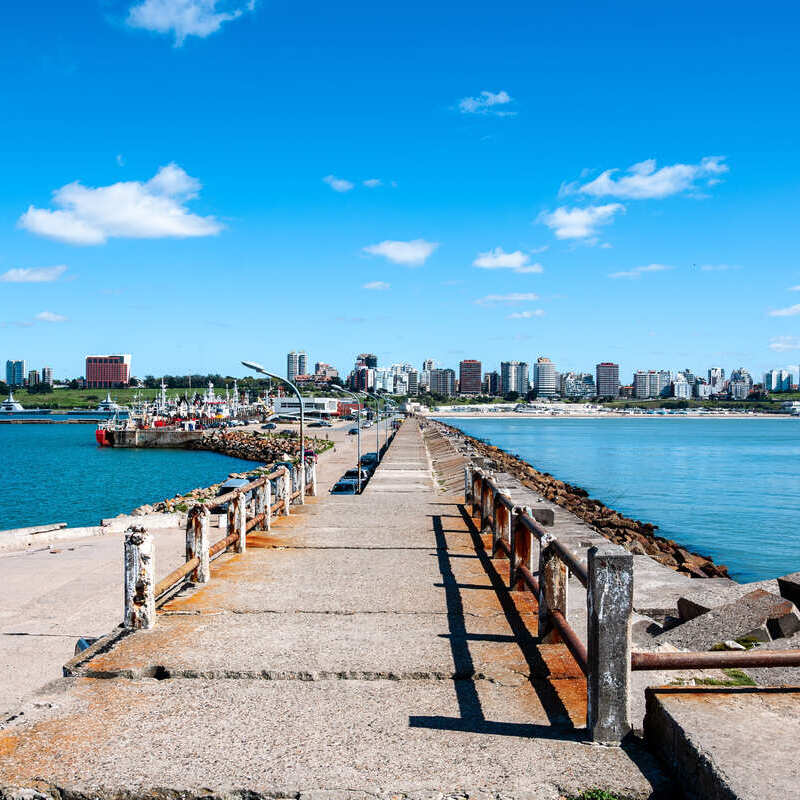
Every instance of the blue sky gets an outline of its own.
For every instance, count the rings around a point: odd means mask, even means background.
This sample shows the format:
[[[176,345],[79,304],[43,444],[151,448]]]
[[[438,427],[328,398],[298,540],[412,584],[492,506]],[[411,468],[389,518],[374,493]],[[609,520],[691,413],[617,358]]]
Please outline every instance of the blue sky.
[[[755,372],[800,362],[800,168],[796,7],[786,1],[757,11],[748,3],[431,2],[322,4],[235,0],[46,0],[6,8],[0,36],[0,164],[0,359],[25,357],[31,366],[52,365],[58,375],[80,375],[87,352],[132,352],[134,373],[235,372],[242,357],[284,370],[286,350],[300,348],[347,371],[356,352],[373,351],[383,363],[432,358],[446,366],[477,357],[490,369],[502,359],[552,358],[560,369],[591,369],[598,360],[617,360],[626,379],[634,369],[745,365]]]

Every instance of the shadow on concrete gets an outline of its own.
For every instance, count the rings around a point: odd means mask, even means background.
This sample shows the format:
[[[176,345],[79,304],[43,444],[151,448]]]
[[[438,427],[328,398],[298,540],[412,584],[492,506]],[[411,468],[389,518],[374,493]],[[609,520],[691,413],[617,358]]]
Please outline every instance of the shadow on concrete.
[[[574,727],[562,702],[549,682],[529,679],[549,720],[549,724],[529,724],[492,721],[485,718],[475,682],[471,680],[455,680],[454,685],[460,714],[459,718],[414,716],[409,719],[410,726],[501,735],[574,740],[582,737],[582,732]],[[488,639],[467,633],[461,591],[466,588],[488,588],[484,586],[468,587],[457,582],[450,563],[452,556],[447,549],[442,517],[434,514],[432,521],[436,542],[438,564],[446,597],[450,641],[455,673],[459,675],[474,675],[474,665],[468,642]],[[511,629],[511,636],[490,639],[494,641],[516,641],[529,667],[529,675],[545,674],[546,668],[535,646],[536,642],[524,623],[509,593],[486,552],[471,519],[458,507],[460,514],[448,515],[465,521],[476,551],[475,557],[479,559],[500,601],[503,612]]]

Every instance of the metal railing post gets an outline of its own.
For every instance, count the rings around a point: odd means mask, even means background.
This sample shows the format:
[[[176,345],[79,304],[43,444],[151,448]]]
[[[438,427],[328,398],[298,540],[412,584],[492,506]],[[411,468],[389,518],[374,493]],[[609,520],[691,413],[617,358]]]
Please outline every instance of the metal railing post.
[[[124,546],[124,614],[123,627],[131,629],[152,629],[156,623],[155,594],[155,550],[152,536],[142,527],[129,527],[125,533]]]
[[[243,491],[236,499],[236,530],[238,534],[234,550],[238,553],[244,553],[246,549],[247,519],[247,505],[246,496]]]
[[[549,534],[545,534],[540,540],[539,563],[539,635],[546,642],[559,642],[561,639],[550,616],[551,612],[558,611],[567,619],[568,581],[568,568],[559,557],[553,546],[555,539]]]
[[[186,558],[187,562],[196,557],[199,559],[200,563],[190,575],[190,579],[197,583],[207,583],[210,579],[209,540],[210,520],[210,511],[206,506],[197,504],[189,511],[186,528]]]
[[[630,731],[629,693],[631,666],[631,624],[633,605],[633,555],[613,544],[590,548],[588,552],[588,573],[587,600],[588,622],[587,727],[593,742],[617,745]]]

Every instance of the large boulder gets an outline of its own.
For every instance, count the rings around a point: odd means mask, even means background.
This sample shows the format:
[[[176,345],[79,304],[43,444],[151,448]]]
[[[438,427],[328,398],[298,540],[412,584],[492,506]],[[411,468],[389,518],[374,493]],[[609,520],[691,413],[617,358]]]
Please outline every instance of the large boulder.
[[[780,594],[777,580],[768,580],[751,583],[739,584],[731,581],[727,584],[715,582],[698,582],[677,601],[677,605],[679,616],[684,622],[695,618],[715,608],[728,604],[753,591],[761,589],[776,595]]]
[[[800,614],[792,602],[759,588],[731,602],[708,611],[655,637],[656,643],[668,642],[684,650],[708,650],[726,641],[747,638],[762,641],[790,636],[800,630]]]

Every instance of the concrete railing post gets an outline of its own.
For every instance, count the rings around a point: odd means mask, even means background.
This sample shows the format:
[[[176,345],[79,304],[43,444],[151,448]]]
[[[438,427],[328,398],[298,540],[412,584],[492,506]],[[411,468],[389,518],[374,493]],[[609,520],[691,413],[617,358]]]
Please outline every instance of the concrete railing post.
[[[468,462],[464,467],[464,486],[465,504],[470,502],[472,497],[472,465]]]
[[[560,611],[567,619],[568,581],[568,569],[558,556],[553,546],[554,538],[548,534],[544,534],[540,540],[539,563],[539,623],[538,632],[545,642],[557,642],[561,640],[550,617],[550,611]]]
[[[198,556],[200,563],[191,574],[190,579],[196,583],[207,583],[210,578],[209,543],[210,518],[211,514],[208,508],[202,505],[196,505],[189,511],[186,528],[186,557],[187,561]]]
[[[132,629],[152,629],[156,621],[155,598],[155,556],[153,538],[143,527],[129,527],[125,533],[124,546],[124,627]]]
[[[317,497],[317,475],[316,462],[312,462],[310,466],[310,496]]]
[[[510,516],[510,547],[512,555],[511,559],[509,587],[512,590],[520,590],[525,588],[525,584],[519,575],[518,566],[524,566],[531,572],[532,542],[532,534],[522,522],[522,515],[529,511],[529,509],[515,506]]]
[[[264,530],[271,531],[272,502],[272,486],[271,481],[267,479],[263,488],[263,496],[262,494],[264,511]]]
[[[587,625],[588,674],[587,679],[588,704],[587,725],[592,741],[608,744],[618,744],[630,731],[629,691],[631,668],[631,625],[633,606],[633,555],[614,545],[603,545],[588,550]]]
[[[284,515],[290,515],[290,498],[292,489],[291,488],[291,477],[289,469],[285,467],[281,481],[282,488],[283,506]]]
[[[226,527],[226,537],[231,535],[237,531],[237,525],[236,520],[238,508],[238,498],[234,498],[227,503]]]
[[[267,529],[268,523],[266,516],[266,488],[269,484],[269,482],[265,480],[265,484],[256,488],[254,496],[255,500],[255,504],[254,513],[257,518],[260,514],[262,517],[261,527],[265,530]]]
[[[247,521],[247,505],[246,496],[243,492],[236,500],[236,531],[238,535],[236,542],[235,551],[238,553],[244,553],[246,549]]]

